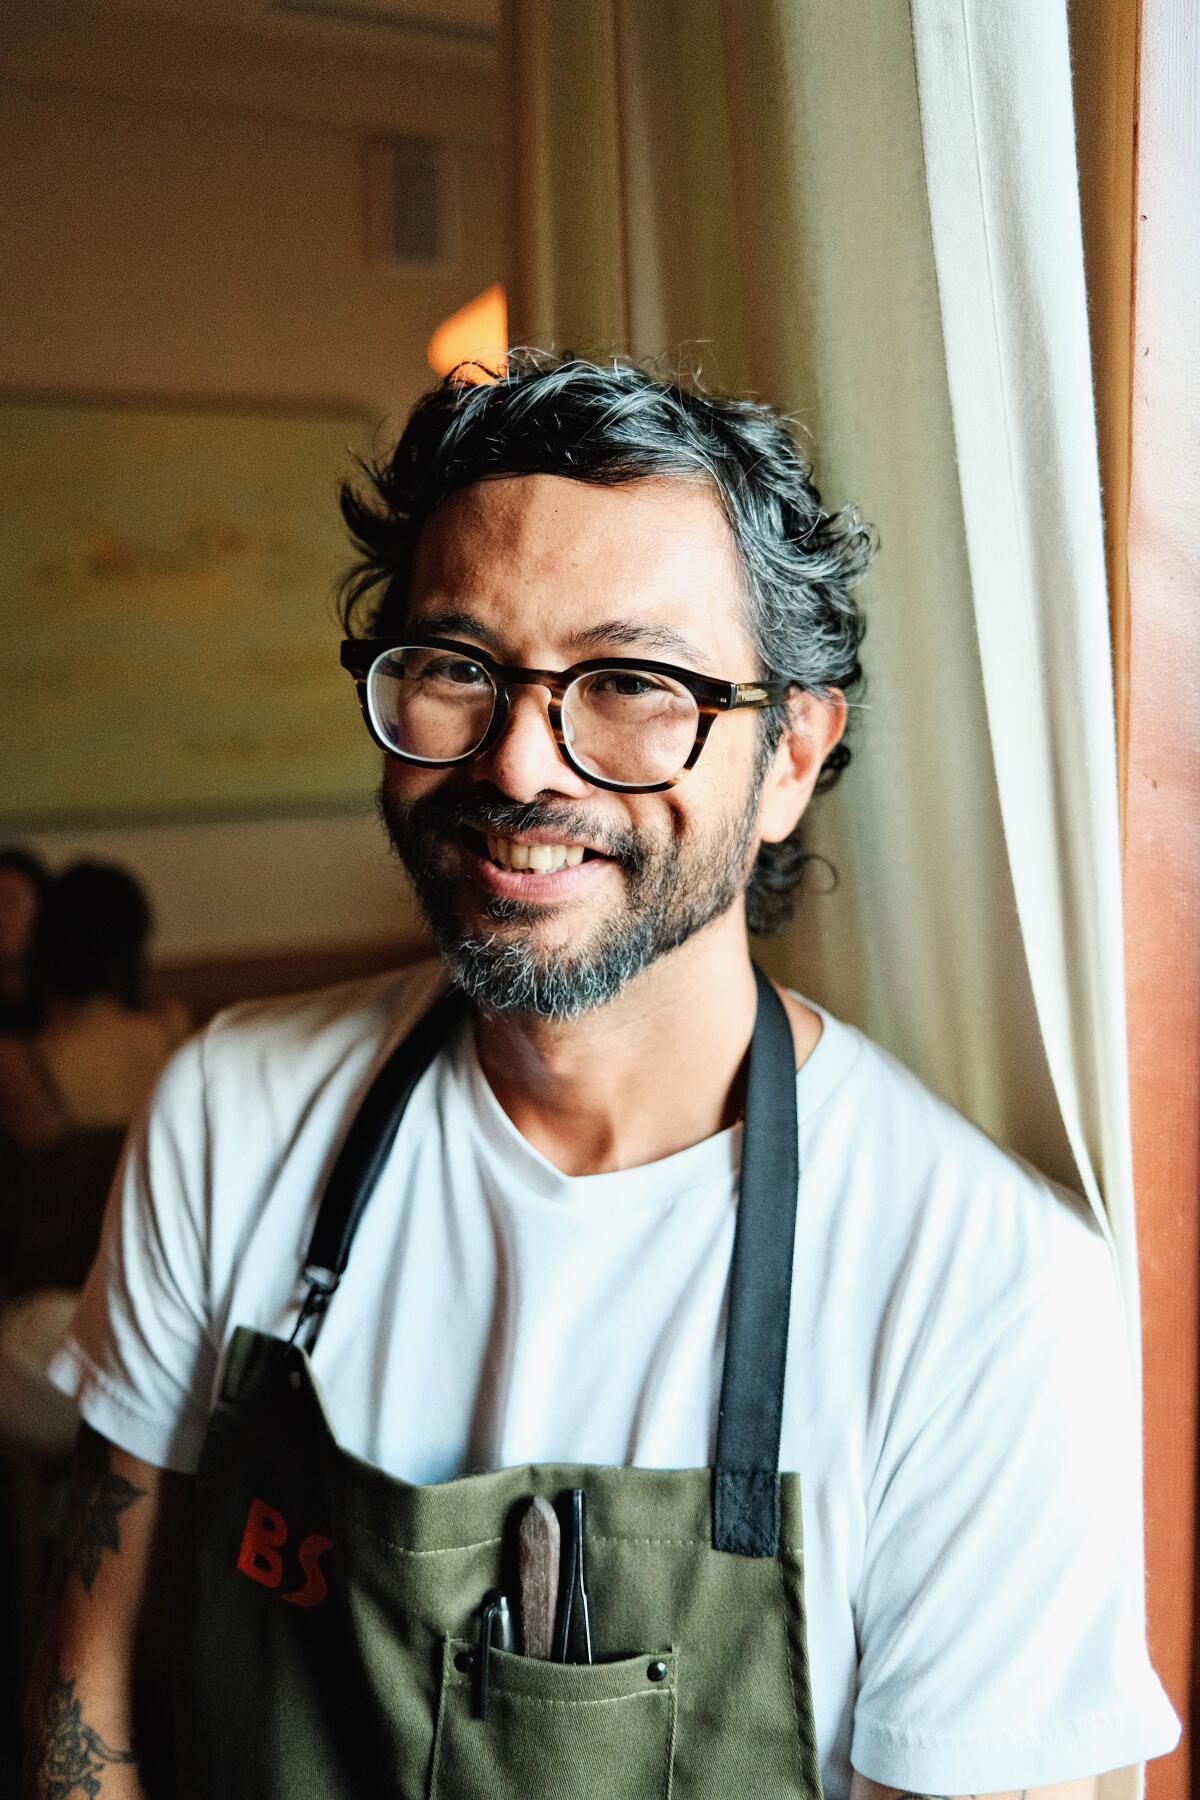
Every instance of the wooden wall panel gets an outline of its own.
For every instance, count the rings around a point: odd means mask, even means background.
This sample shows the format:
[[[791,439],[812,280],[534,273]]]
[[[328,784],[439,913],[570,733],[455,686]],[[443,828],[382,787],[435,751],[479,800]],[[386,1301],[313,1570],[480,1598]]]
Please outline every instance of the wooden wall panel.
[[[1070,6],[1081,195],[1112,615],[1126,866],[1127,967],[1135,1169],[1141,1269],[1146,1410],[1145,1465],[1149,1627],[1152,1656],[1186,1725],[1182,1748],[1147,1770],[1147,1800],[1191,1800],[1200,1771],[1190,1742],[1200,1700],[1196,1691],[1197,1469],[1200,1345],[1200,702],[1200,373],[1193,297],[1200,279],[1197,30],[1194,0],[1087,0]]]
[[[1140,45],[1135,299],[1128,562],[1129,592],[1126,871],[1128,985],[1135,1167],[1142,1285],[1146,1407],[1146,1502],[1150,1640],[1155,1663],[1185,1724],[1185,1746],[1148,1770],[1149,1800],[1190,1800],[1197,1763],[1189,1727],[1194,1724],[1197,1455],[1200,1371],[1200,347],[1195,298],[1200,271],[1200,30],[1193,0],[1144,0]]]

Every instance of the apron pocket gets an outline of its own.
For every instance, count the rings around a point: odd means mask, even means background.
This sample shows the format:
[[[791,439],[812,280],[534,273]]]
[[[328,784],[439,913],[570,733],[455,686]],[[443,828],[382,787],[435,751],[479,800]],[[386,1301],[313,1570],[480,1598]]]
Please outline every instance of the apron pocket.
[[[673,1652],[653,1653],[594,1665],[562,1664],[494,1650],[490,1656],[486,1720],[476,1716],[476,1681],[468,1660],[476,1647],[466,1640],[448,1639],[444,1643],[441,1693],[430,1790],[431,1800],[668,1800],[671,1789],[676,1710],[676,1658]]]

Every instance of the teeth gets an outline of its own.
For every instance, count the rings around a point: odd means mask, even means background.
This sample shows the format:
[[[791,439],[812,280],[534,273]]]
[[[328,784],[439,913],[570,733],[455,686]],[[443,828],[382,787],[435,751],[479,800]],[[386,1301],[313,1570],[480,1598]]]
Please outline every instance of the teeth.
[[[584,859],[585,851],[582,845],[522,844],[489,834],[487,840],[489,855],[499,865],[513,870],[533,872],[554,872],[563,868],[578,866]]]

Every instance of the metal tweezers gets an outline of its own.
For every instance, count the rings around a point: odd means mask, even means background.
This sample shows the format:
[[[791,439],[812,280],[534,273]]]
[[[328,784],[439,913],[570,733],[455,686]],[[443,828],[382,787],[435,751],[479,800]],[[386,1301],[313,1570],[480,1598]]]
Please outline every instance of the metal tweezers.
[[[594,1662],[591,1613],[586,1577],[585,1524],[585,1497],[583,1489],[572,1489],[571,1494],[571,1508],[569,1528],[569,1560],[554,1647],[554,1659],[562,1663],[568,1660],[571,1645],[573,1625],[577,1623],[583,1649],[582,1662],[589,1664]]]

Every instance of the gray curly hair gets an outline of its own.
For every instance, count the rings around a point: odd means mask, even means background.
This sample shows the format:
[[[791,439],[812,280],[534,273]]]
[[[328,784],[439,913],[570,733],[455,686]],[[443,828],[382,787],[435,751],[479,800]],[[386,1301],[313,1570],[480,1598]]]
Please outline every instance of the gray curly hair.
[[[766,405],[712,394],[619,360],[603,363],[531,350],[511,351],[499,380],[474,383],[457,369],[417,403],[392,453],[359,463],[362,480],[343,483],[340,508],[358,554],[341,585],[341,613],[347,632],[383,636],[403,627],[417,538],[426,519],[453,493],[483,479],[546,472],[601,485],[665,476],[710,482],[721,502],[746,576],[746,622],[766,674],[781,675],[817,698],[851,690],[863,678],[858,653],[866,627],[851,590],[873,556],[876,536],[853,507],[827,512],[785,419]],[[804,850],[799,827],[786,841],[761,845],[746,895],[748,927],[757,936],[773,935],[788,925],[810,855]],[[786,712],[782,705],[764,713],[759,769],[765,768],[785,730]],[[829,790],[851,759],[844,740],[826,758],[815,791]]]

